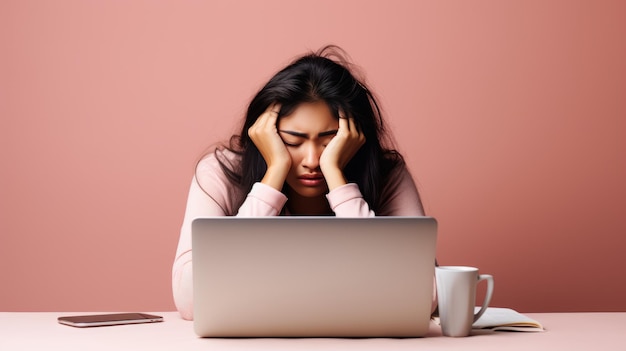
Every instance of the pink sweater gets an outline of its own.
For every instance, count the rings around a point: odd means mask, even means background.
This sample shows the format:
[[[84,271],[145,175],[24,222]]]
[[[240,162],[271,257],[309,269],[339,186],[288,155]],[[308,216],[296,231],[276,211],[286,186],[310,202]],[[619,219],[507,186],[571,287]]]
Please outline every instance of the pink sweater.
[[[279,215],[287,200],[286,196],[273,188],[257,182],[247,195],[235,190],[220,167],[215,154],[211,154],[199,163],[189,191],[188,199],[172,273],[173,296],[177,308],[183,319],[193,320],[192,256],[191,247],[191,223],[195,218],[217,216],[239,216],[250,217]],[[405,167],[398,177],[387,184],[383,191],[383,206],[376,215],[369,207],[356,184],[347,184],[328,193],[327,198],[331,208],[337,217],[404,216],[422,216],[424,213],[416,187],[410,174]],[[237,161],[237,156],[225,151],[223,155],[233,161]],[[238,209],[234,207],[245,197],[245,201]]]

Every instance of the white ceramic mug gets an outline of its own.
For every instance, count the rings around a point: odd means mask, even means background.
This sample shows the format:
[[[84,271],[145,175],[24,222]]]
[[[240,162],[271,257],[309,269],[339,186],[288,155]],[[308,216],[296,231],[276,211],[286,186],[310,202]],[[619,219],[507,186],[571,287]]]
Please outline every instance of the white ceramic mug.
[[[478,273],[478,268],[463,266],[440,266],[436,268],[436,282],[438,298],[438,305],[440,321],[443,335],[455,337],[469,336],[473,324],[485,311],[490,302],[493,293],[494,281],[491,275]],[[481,308],[475,315],[474,308],[476,304],[476,286],[481,280],[486,280],[488,284],[486,295]]]

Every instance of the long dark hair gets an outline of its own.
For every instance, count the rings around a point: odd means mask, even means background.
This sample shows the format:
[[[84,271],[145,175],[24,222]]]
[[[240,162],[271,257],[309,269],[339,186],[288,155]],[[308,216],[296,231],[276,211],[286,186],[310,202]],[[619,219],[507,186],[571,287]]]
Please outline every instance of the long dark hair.
[[[335,118],[339,118],[339,110],[343,111],[346,115],[353,117],[358,128],[363,132],[366,139],[365,143],[345,167],[344,174],[348,182],[357,184],[370,208],[376,212],[381,204],[381,193],[388,177],[404,163],[402,156],[393,148],[393,143],[385,128],[380,108],[373,94],[362,81],[358,80],[351,71],[346,55],[339,47],[331,45],[298,58],[271,78],[250,102],[240,134],[232,137],[226,149],[241,156],[240,162],[232,163],[225,157],[217,157],[223,170],[232,184],[240,188],[244,193],[248,193],[254,184],[262,179],[266,171],[266,162],[248,135],[248,130],[262,113],[273,103],[281,103],[278,118],[290,115],[299,104],[322,101],[328,105]]]

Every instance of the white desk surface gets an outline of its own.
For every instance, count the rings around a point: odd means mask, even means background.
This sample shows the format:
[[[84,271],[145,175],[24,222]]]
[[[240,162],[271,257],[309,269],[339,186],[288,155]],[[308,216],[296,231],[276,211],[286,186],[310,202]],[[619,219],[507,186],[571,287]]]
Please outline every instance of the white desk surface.
[[[192,322],[182,320],[176,312],[158,312],[140,311],[162,315],[166,321],[160,323],[90,328],[76,328],[58,324],[57,317],[64,315],[93,314],[70,312],[0,312],[0,351],[32,350],[143,350],[147,351],[172,350],[180,351],[193,350],[379,350],[518,350],[626,350],[626,312],[604,313],[531,313],[525,314],[545,325],[546,332],[498,332],[482,333],[463,338],[442,337],[439,327],[432,323],[429,335],[423,338],[399,339],[374,338],[370,339],[278,339],[200,339],[194,334]]]

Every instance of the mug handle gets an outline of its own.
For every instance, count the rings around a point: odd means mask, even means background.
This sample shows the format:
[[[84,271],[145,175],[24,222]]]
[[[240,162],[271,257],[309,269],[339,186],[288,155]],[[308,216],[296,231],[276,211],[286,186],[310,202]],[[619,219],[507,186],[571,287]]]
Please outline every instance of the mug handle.
[[[483,303],[481,308],[474,316],[473,322],[476,322],[482,315],[486,310],[489,304],[492,297],[494,287],[494,283],[493,276],[488,274],[479,274],[476,284],[483,280],[487,280],[488,285],[486,295]]]

